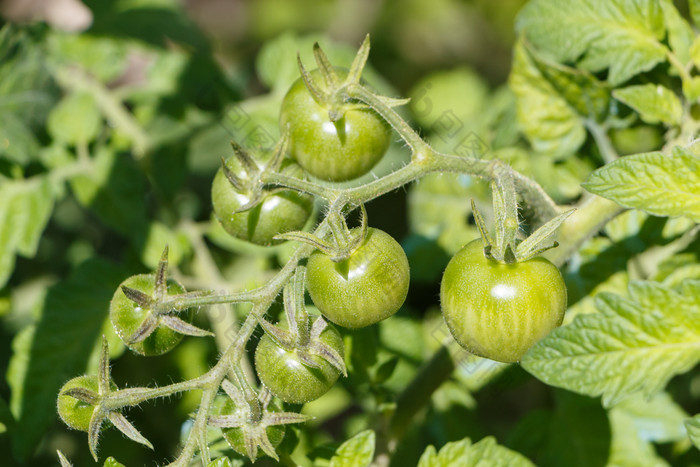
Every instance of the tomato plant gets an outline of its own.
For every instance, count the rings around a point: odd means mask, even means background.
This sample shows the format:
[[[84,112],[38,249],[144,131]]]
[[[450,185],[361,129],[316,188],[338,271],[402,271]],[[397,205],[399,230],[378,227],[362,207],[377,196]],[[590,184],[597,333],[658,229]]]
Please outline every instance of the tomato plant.
[[[502,362],[517,362],[536,343],[561,324],[567,304],[566,287],[560,272],[552,263],[541,257],[511,264],[503,264],[485,256],[482,240],[475,240],[464,246],[450,261],[445,271],[441,284],[440,301],[446,323],[457,342],[474,354]]]
[[[347,328],[359,328],[371,325],[390,317],[401,307],[407,295],[410,277],[408,261],[402,248],[391,236],[380,230],[369,227],[365,241],[346,259],[336,262],[322,252],[314,252],[308,260],[308,288],[311,299],[325,317],[334,323]]]
[[[390,134],[388,126],[371,108],[359,108],[355,105],[340,106],[341,117],[334,122],[329,119],[330,105],[317,101],[300,77],[294,82],[284,98],[280,112],[280,126],[283,130],[289,126],[291,144],[290,154],[309,174],[321,179],[336,182],[351,180],[367,173],[379,162],[389,146]],[[311,80],[321,88],[325,87],[320,70],[315,70],[310,73]],[[335,68],[335,72],[340,80],[347,77],[347,71]]]
[[[700,158],[700,50],[698,2],[642,0],[397,1],[260,0],[255,2],[95,1],[32,2],[33,8],[15,8],[21,0],[6,0],[0,8],[0,324],[4,376],[0,389],[0,449],[5,463],[27,467],[100,465],[240,466],[249,465],[365,465],[388,466],[469,464],[529,466],[700,465],[700,301]]]

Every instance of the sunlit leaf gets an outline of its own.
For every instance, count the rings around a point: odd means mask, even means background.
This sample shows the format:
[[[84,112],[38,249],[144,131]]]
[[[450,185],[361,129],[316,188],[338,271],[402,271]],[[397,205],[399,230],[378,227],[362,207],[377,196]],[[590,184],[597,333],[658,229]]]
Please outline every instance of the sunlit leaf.
[[[580,68],[595,72],[609,68],[608,81],[614,85],[618,85],[639,73],[650,69],[666,58],[666,47],[660,42],[665,36],[664,18],[660,3],[654,0],[536,0],[528,3],[518,15],[516,27],[537,48],[562,63],[578,61]]]
[[[672,376],[690,370],[700,359],[700,281],[686,281],[681,293],[670,290],[655,282],[634,282],[629,287],[629,299],[610,293],[600,293],[595,301],[599,312],[577,316],[572,323],[556,330],[533,347],[522,359],[522,367],[546,383],[591,396],[602,396],[604,406],[609,407],[638,391],[649,397],[663,389]]]

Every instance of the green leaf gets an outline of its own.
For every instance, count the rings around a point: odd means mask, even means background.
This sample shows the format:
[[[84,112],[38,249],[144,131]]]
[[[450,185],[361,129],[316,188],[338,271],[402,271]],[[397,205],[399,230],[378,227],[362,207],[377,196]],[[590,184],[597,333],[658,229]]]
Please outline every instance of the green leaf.
[[[660,122],[670,125],[680,125],[683,111],[680,99],[670,90],[664,86],[659,84],[645,84],[643,85],[635,85],[617,89],[613,91],[613,96],[618,100],[637,111],[640,115],[641,119],[647,123],[654,124]]]
[[[653,282],[636,282],[629,285],[629,299],[610,293],[600,293],[595,301],[599,312],[577,316],[572,323],[556,330],[533,347],[522,359],[522,367],[539,379],[549,384],[590,396],[602,396],[604,406],[609,407],[638,391],[649,397],[663,389],[670,378],[691,368],[700,360],[700,281],[686,281],[680,294]]]
[[[694,417],[686,421],[685,424],[689,437],[695,446],[696,448],[700,449],[700,413]]]
[[[10,160],[23,165],[36,158],[39,151],[39,145],[32,131],[20,117],[13,113],[0,111],[0,154]]]
[[[512,72],[509,79],[509,84],[517,99],[517,118],[519,125],[535,151],[550,155],[557,158],[563,158],[574,154],[584,141],[586,136],[583,120],[578,113],[543,74],[535,64],[534,60],[523,42],[519,41],[515,46]]]
[[[639,435],[638,429],[635,423],[635,418],[627,413],[625,409],[617,407],[613,407],[609,412],[610,427],[612,434],[612,440],[610,450],[610,457],[607,465],[610,467],[663,467],[668,465],[665,460],[659,457],[655,452],[653,446],[649,441],[642,439]],[[637,399],[633,397],[629,399]]]
[[[680,14],[674,5],[672,0],[662,0],[661,5],[663,12],[664,19],[668,33],[668,39],[672,50],[683,64],[687,64],[690,60],[690,48],[693,42],[695,35],[691,26]]]
[[[688,414],[676,403],[668,393],[662,392],[650,398],[645,397],[639,393],[633,395],[623,400],[609,411],[625,416],[631,420],[640,440],[658,443],[668,443],[683,440],[687,434],[683,422],[688,418]]]
[[[493,467],[534,467],[533,463],[520,454],[497,444],[493,437],[486,437],[473,445],[468,437],[460,441],[446,443],[437,454],[433,445],[428,447],[419,460],[418,467],[449,467],[453,466],[468,467],[475,467],[485,465]]]
[[[675,147],[670,156],[659,152],[655,152],[623,157],[593,172],[583,185],[588,191],[611,200],[623,206],[640,209],[650,214],[660,216],[685,216],[696,222],[700,222],[700,157],[683,148]]]
[[[608,80],[613,86],[622,83],[641,72],[647,71],[666,58],[666,47],[660,42],[665,36],[664,18],[660,2],[653,0],[536,0],[528,3],[517,16],[516,27],[537,48],[561,63],[577,61],[579,67],[596,73],[609,67]]]
[[[330,460],[329,467],[366,467],[370,465],[374,455],[375,445],[375,434],[373,430],[366,430],[359,433],[350,439],[341,444],[334,455]]]
[[[688,0],[691,17],[696,26],[700,26],[700,0]]]
[[[15,255],[19,254],[26,257],[33,257],[36,253],[40,237],[51,215],[53,208],[53,194],[51,184],[46,178],[39,177],[26,180],[15,180],[3,183],[0,187],[0,288],[4,286],[9,278],[14,268]]]
[[[84,34],[70,34],[52,33],[47,40],[52,59],[63,64],[79,66],[104,83],[117,79],[124,71],[127,64],[127,42],[117,38]]]
[[[103,467],[125,467],[123,463],[118,462],[114,457],[110,457],[105,460]]]
[[[102,123],[101,115],[96,100],[91,94],[81,92],[67,95],[52,109],[48,117],[47,126],[50,135],[56,140],[70,145],[85,144],[93,140],[97,135]]]
[[[68,279],[51,287],[47,294],[37,323],[26,328],[15,337],[12,344],[13,354],[10,360],[7,377],[11,390],[10,408],[16,420],[16,436],[13,436],[13,450],[20,459],[27,458],[36,448],[44,432],[56,416],[55,408],[57,393],[61,386],[70,378],[84,373],[89,356],[100,337],[102,326],[107,318],[109,302],[115,290],[126,274],[111,263],[98,259],[90,259],[78,267]]]
[[[103,223],[127,237],[136,240],[147,237],[148,221],[146,215],[144,177],[132,159],[122,154],[118,154],[105,148],[99,151],[95,156],[93,169],[91,173],[74,177],[71,181],[71,187],[76,197],[81,204],[91,209]]]
[[[214,460],[207,465],[207,467],[231,467],[231,463],[230,459],[227,458],[229,457],[221,457],[219,458]]]

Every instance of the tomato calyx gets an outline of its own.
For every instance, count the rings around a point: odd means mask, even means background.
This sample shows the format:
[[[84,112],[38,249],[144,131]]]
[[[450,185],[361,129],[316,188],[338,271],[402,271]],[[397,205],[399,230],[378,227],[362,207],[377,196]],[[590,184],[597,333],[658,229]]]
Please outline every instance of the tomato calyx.
[[[69,381],[59,393],[58,404],[59,415],[71,427],[87,431],[89,448],[94,460],[98,460],[97,449],[98,437],[105,420],[107,420],[127,437],[134,441],[153,449],[152,445],[124,416],[119,410],[128,403],[123,403],[115,384],[111,380],[109,365],[109,351],[107,339],[103,336],[97,376],[79,377]],[[75,419],[77,412],[84,409],[86,405],[93,407],[89,421],[85,426],[80,419]],[[70,402],[71,398],[79,402]]]
[[[224,436],[233,449],[240,452],[241,448],[238,444],[238,438],[242,438],[242,446],[247,456],[253,461],[258,457],[258,448],[275,460],[280,461],[274,446],[270,439],[270,427],[282,427],[287,424],[303,423],[314,417],[296,413],[273,410],[270,404],[272,395],[265,387],[257,393],[241,378],[234,372],[236,386],[228,380],[222,380],[221,387],[230,400],[224,414],[209,416],[208,425],[224,429]]]
[[[200,337],[213,336],[211,332],[199,328],[176,316],[177,312],[187,308],[181,304],[189,299],[209,294],[209,291],[187,292],[175,295],[168,295],[168,280],[167,276],[168,258],[168,246],[166,245],[158,265],[155,277],[155,286],[152,296],[138,289],[122,285],[121,289],[125,296],[139,307],[148,311],[145,319],[135,331],[129,336],[121,336],[126,344],[131,345],[141,343],[147,338],[161,325],[181,334]]]
[[[262,328],[278,346],[290,352],[294,352],[303,364],[311,368],[322,368],[320,364],[315,357],[319,357],[329,363],[346,377],[347,371],[343,356],[328,344],[322,341],[321,336],[329,325],[324,318],[319,316],[312,323],[304,302],[305,284],[305,267],[299,265],[296,270],[292,284],[287,284],[283,290],[284,308],[287,320],[287,329],[272,324],[263,318],[259,320]]]
[[[316,83],[311,73],[307,71],[302,62],[299,54],[297,54],[297,63],[304,83],[312,96],[317,103],[328,110],[328,117],[331,122],[339,122],[348,110],[369,109],[368,105],[358,102],[349,102],[348,89],[354,86],[362,86],[361,79],[362,71],[366,65],[370,49],[370,43],[369,34],[367,34],[355,57],[347,74],[345,70],[332,66],[328,57],[317,42],[313,46],[314,57],[319,71],[323,79],[323,83]],[[373,94],[384,103],[391,107],[407,104],[410,99],[395,99]],[[341,80],[341,74],[346,76]]]
[[[280,170],[288,145],[288,135],[285,131],[275,147],[269,160],[265,164],[260,163],[235,141],[230,141],[234,154],[233,159],[228,162],[222,158],[222,169],[225,176],[236,192],[246,198],[235,212],[236,213],[248,211],[255,207],[267,196],[279,192],[285,191],[285,188],[265,188],[260,176],[267,171],[276,172]]]
[[[332,236],[331,241],[326,240],[307,232],[299,231],[294,231],[278,235],[273,238],[277,239],[292,240],[303,242],[310,245],[322,252],[334,262],[339,263],[348,259],[365,241],[367,237],[368,228],[366,208],[361,203],[361,224],[359,229],[350,229],[347,225],[345,218],[337,211],[332,211],[328,213],[326,220],[331,230]]]
[[[498,165],[495,170],[495,176],[491,183],[495,224],[494,238],[490,235],[483,217],[472,199],[472,209],[476,224],[482,239],[484,255],[486,258],[506,264],[513,264],[526,261],[537,256],[550,249],[559,246],[556,241],[549,245],[546,245],[547,240],[566,219],[573,213],[574,209],[566,211],[551,219],[522,241],[518,241],[517,236],[519,228],[516,193],[512,173],[504,166]]]

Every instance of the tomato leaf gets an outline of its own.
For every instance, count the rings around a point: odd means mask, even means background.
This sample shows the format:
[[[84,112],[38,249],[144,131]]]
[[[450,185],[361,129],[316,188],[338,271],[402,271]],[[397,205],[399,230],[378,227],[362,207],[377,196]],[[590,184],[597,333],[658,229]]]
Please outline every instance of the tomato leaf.
[[[562,158],[572,155],[584,142],[586,135],[583,119],[565,97],[559,94],[553,84],[546,78],[535,64],[534,59],[521,40],[516,45],[514,52],[513,67],[509,80],[509,85],[517,97],[517,118],[522,130],[536,151],[557,158]]]
[[[375,434],[373,430],[366,430],[359,433],[353,437],[341,444],[330,461],[329,467],[366,467],[370,465],[374,455],[375,445]]]
[[[446,443],[437,454],[433,445],[429,446],[419,460],[418,467],[446,467],[457,465],[464,467],[474,467],[481,465],[524,467],[535,466],[532,462],[520,454],[497,444],[493,437],[487,437],[473,444],[469,438],[454,442]]]
[[[37,323],[27,327],[15,337],[12,343],[13,354],[10,360],[7,376],[7,380],[12,392],[10,403],[10,408],[16,420],[16,435],[12,438],[14,452],[20,458],[25,458],[34,451],[44,432],[56,415],[56,396],[61,385],[72,376],[84,372],[90,355],[97,342],[107,315],[110,297],[125,275],[124,271],[103,260],[91,259],[79,266],[67,280],[50,288]]]
[[[522,359],[523,368],[546,383],[591,396],[602,396],[604,406],[609,407],[638,391],[649,397],[660,391],[672,376],[690,370],[700,359],[700,281],[685,281],[680,294],[653,282],[634,282],[629,287],[629,299],[608,292],[597,295],[596,303],[599,313],[580,315],[570,324],[556,330],[533,347]]]
[[[672,50],[683,64],[687,64],[690,59],[690,48],[693,42],[695,35],[689,23],[682,17],[677,9],[674,5],[672,0],[663,0],[661,3],[665,23],[668,30],[668,39]]]
[[[114,457],[110,457],[105,460],[103,467],[125,467],[123,463],[118,462]]]
[[[610,428],[612,433],[612,440],[610,451],[609,465],[617,466],[656,467],[669,466],[666,462],[657,455],[650,441],[642,438],[637,423],[636,414],[630,414],[627,407],[621,407],[627,401],[623,402],[609,411]],[[644,398],[634,396],[628,399],[636,402],[642,402],[639,407],[645,407]]]
[[[583,186],[590,192],[609,199],[623,206],[640,209],[650,214],[660,216],[686,216],[696,222],[700,222],[700,157],[683,148],[675,147],[670,156],[659,152],[654,152],[624,157],[609,164],[593,172]]]
[[[515,28],[524,34],[535,47],[560,62],[578,62],[578,67],[595,73],[609,67],[608,80],[613,86],[622,83],[641,72],[647,71],[666,58],[666,47],[660,42],[665,36],[664,18],[660,2],[653,0],[536,0],[527,4],[518,15]]]
[[[32,258],[36,253],[39,240],[53,210],[53,191],[50,183],[46,178],[38,177],[26,180],[14,180],[0,184],[0,287],[4,286],[9,278],[14,268],[16,254]]]
[[[87,92],[77,92],[66,96],[52,109],[48,117],[47,126],[50,135],[56,140],[70,145],[79,144],[86,144],[96,137],[102,125],[102,118],[95,98]]]
[[[683,111],[681,101],[673,92],[663,85],[650,84],[635,85],[617,89],[613,91],[613,96],[617,99],[635,110],[639,113],[642,120],[648,123],[653,124],[660,122],[670,125],[677,125],[681,123],[682,115]]]
[[[694,417],[686,421],[685,424],[688,434],[691,440],[696,447],[696,448],[700,449],[700,413]]]

